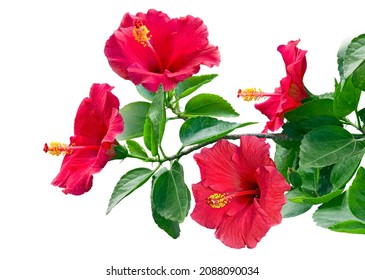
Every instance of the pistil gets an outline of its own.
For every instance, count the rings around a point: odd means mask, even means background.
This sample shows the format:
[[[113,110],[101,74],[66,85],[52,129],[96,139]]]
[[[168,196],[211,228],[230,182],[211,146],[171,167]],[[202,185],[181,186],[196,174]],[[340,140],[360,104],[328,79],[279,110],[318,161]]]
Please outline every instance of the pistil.
[[[43,151],[50,154],[55,156],[72,154],[73,151],[78,150],[99,150],[101,146],[77,146],[73,144],[68,145],[63,143],[57,142],[50,142],[49,146],[47,143],[44,146]]]
[[[274,96],[280,96],[280,94],[275,92],[273,93],[267,93],[263,92],[260,88],[256,89],[257,88],[248,88],[243,90],[239,89],[237,96],[237,97],[241,97],[244,101],[253,101],[251,100],[257,101],[261,99],[262,98]]]

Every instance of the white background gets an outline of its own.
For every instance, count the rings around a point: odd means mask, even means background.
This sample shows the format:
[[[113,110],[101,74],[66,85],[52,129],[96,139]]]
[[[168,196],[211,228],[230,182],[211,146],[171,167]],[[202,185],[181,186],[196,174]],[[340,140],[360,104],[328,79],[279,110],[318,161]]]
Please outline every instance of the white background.
[[[341,42],[364,32],[363,8],[360,1],[331,1],[324,7],[320,1],[179,1],[115,0],[63,1],[2,1],[0,5],[0,76],[1,84],[0,119],[1,123],[0,240],[0,279],[148,279],[143,277],[106,276],[105,270],[111,266],[141,268],[149,267],[188,268],[199,272],[199,266],[258,266],[260,274],[251,279],[350,279],[364,274],[362,255],[365,249],[364,236],[336,233],[316,226],[311,217],[313,210],[299,217],[285,220],[278,226],[272,228],[255,249],[234,250],[226,247],[214,237],[214,231],[203,228],[188,217],[181,227],[181,237],[176,240],[170,238],[153,223],[149,203],[149,183],[123,201],[106,217],[105,211],[114,186],[121,175],[138,165],[138,161],[110,162],[103,171],[95,176],[92,191],[82,196],[64,195],[59,188],[51,186],[50,182],[58,172],[62,159],[42,153],[43,143],[51,141],[67,141],[73,132],[73,120],[80,101],[88,95],[91,84],[105,82],[115,86],[114,92],[123,106],[129,102],[142,100],[131,83],[120,78],[110,69],[103,52],[105,42],[117,27],[125,13],[147,12],[149,8],[165,11],[171,18],[190,15],[202,18],[209,30],[211,43],[219,46],[222,61],[220,66],[212,69],[203,67],[201,73],[218,73],[219,77],[199,91],[221,94],[241,113],[241,121],[260,121],[259,125],[249,127],[245,131],[260,132],[266,120],[252,105],[236,98],[237,88],[258,87],[271,92],[285,74],[283,61],[276,49],[278,45],[300,38],[299,48],[307,50],[308,69],[303,81],[311,91],[318,94],[333,90],[334,78],[338,77],[336,55]],[[199,181],[199,171],[190,155],[182,159],[188,185]],[[178,146],[175,129],[166,136],[165,145],[173,152]],[[189,276],[170,279],[204,279],[209,277]],[[241,279],[246,277],[222,276],[218,279]]]

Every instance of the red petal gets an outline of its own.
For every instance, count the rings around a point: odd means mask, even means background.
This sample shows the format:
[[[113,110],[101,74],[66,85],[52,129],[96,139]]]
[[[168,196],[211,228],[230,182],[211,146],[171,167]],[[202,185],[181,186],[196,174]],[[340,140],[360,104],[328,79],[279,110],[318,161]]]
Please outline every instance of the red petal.
[[[230,217],[223,221],[221,225],[217,230],[215,234],[217,238],[221,240],[225,245],[234,248],[241,248],[245,247],[252,248],[256,247],[257,243],[265,236],[267,232],[270,228],[270,223],[266,214],[261,208],[256,199],[255,198],[253,202],[248,208],[243,210],[232,217]]]
[[[233,156],[233,160],[240,171],[240,175],[245,177],[246,184],[251,185],[257,185],[255,174],[257,168],[264,165],[273,166],[275,165],[270,158],[270,145],[265,142],[265,139],[261,139],[253,136],[241,136],[240,141],[240,147],[236,151]]]
[[[92,175],[100,171],[103,167],[94,167],[95,159],[98,151],[91,151],[84,150],[82,151],[75,151],[70,155],[66,155],[62,163],[61,169],[59,173],[52,182],[52,184],[59,187],[64,188],[63,193],[69,194],[80,195],[90,190],[92,185],[93,176]]]
[[[82,101],[79,107],[75,118],[74,131],[75,135],[81,135],[85,138],[89,138],[89,145],[100,145],[108,130],[113,108],[119,109],[119,100],[109,91],[114,88],[106,84],[93,84],[90,91],[90,96]],[[123,122],[120,116],[119,121],[121,124],[119,128],[119,133],[121,133],[123,129]]]
[[[200,153],[195,154],[194,158],[199,166],[203,185],[208,186],[218,193],[233,192],[241,190],[241,170],[238,170],[237,165],[233,162],[232,157],[238,147],[224,139],[220,139],[212,148],[203,148]]]
[[[259,203],[262,208],[267,214],[270,220],[272,226],[280,223],[282,219],[281,212],[282,206],[286,203],[286,199],[284,193],[289,190],[290,190],[290,186],[276,168],[269,166],[261,166],[257,171],[257,181],[260,187],[260,198]]]
[[[205,227],[213,229],[218,227],[221,223],[224,215],[225,215],[226,209],[222,208],[212,208],[206,204],[206,198],[215,193],[217,193],[210,188],[205,186],[200,183],[192,185],[192,189],[196,204],[192,213],[191,214],[192,219],[201,225]]]
[[[291,41],[286,45],[280,45],[277,50],[281,53],[286,66],[286,71],[288,75],[292,77],[294,83],[298,85],[302,90],[303,95],[301,96],[299,100],[308,97],[304,89],[303,82],[303,77],[306,70],[307,62],[305,57],[307,52],[297,48],[297,44],[298,44],[300,40],[295,41]]]
[[[176,23],[176,31],[171,39],[170,44],[174,47],[168,58],[169,58],[168,62],[166,66],[171,72],[193,72],[195,73],[200,70],[196,68],[198,65],[203,64],[211,67],[215,65],[219,65],[220,59],[220,55],[217,47],[209,45],[207,28],[201,19],[189,16],[183,18],[179,18]]]

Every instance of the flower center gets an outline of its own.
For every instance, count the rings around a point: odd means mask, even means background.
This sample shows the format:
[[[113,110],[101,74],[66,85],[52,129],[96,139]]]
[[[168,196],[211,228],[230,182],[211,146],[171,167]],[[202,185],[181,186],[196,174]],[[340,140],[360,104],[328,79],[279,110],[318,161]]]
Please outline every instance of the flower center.
[[[259,189],[253,189],[251,190],[247,190],[239,192],[233,193],[215,193],[209,196],[206,200],[207,205],[208,205],[213,208],[222,208],[226,206],[232,199],[236,197],[250,195],[248,196],[257,197],[260,195]]]
[[[241,97],[244,101],[253,101],[251,100],[257,101],[261,99],[262,98],[273,96],[277,96],[281,94],[277,93],[267,93],[263,92],[260,88],[256,89],[257,88],[248,88],[243,90],[239,89],[237,96],[237,97]]]
[[[50,142],[49,146],[47,143],[44,146],[43,151],[52,155],[55,156],[73,154],[71,153],[75,150],[99,150],[101,146],[77,146],[73,143],[69,145],[63,143],[57,142]]]
[[[142,45],[142,46],[147,47],[150,49],[156,62],[158,69],[159,73],[163,73],[164,72],[164,68],[158,55],[156,51],[150,42],[150,40],[152,37],[152,35],[149,35],[150,31],[140,20],[134,20],[133,23],[133,30],[132,32],[134,37],[136,41]]]

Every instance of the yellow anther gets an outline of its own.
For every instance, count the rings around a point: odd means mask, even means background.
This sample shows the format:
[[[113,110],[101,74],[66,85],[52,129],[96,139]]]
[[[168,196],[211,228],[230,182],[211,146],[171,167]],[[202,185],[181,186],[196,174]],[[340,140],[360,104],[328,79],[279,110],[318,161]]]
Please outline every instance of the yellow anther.
[[[224,193],[217,193],[210,195],[206,200],[206,202],[210,207],[215,208],[222,208],[227,205],[227,204],[230,200],[230,197],[228,196]]]
[[[255,188],[257,189],[248,189],[237,192],[229,193],[215,193],[206,198],[206,204],[213,208],[222,208],[226,206],[233,199],[237,197],[240,197],[245,196],[252,199],[260,196],[260,192],[259,188]]]
[[[58,142],[50,142],[49,146],[47,143],[44,146],[44,152],[48,153],[54,156],[64,155],[71,154],[72,152],[72,151],[67,144],[62,143]]]
[[[148,28],[139,20],[134,20],[133,25],[134,26],[133,31],[133,35],[136,41],[145,46],[149,45],[149,40],[151,39],[152,35],[148,35],[149,31],[150,32]]]
[[[239,89],[241,90],[238,91],[237,97],[243,97],[241,98],[245,101],[250,101],[254,100],[256,101],[265,96],[264,92],[259,88],[258,89],[254,88],[248,88],[244,90]]]

